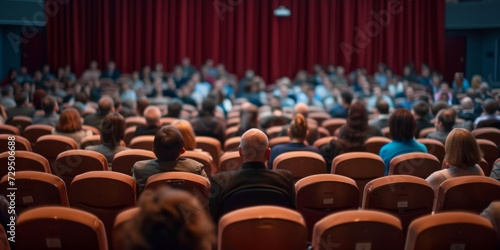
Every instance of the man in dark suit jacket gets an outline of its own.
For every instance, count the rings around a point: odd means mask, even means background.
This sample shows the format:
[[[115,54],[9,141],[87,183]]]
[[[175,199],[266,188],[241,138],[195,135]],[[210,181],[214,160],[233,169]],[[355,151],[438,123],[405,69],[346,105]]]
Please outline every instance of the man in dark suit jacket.
[[[214,99],[208,98],[203,101],[199,116],[191,121],[192,126],[196,136],[204,136],[211,137],[217,139],[221,142],[221,145],[224,145],[225,137],[225,122],[215,116],[215,111],[216,105]]]
[[[243,164],[240,170],[224,172],[211,176],[211,192],[209,204],[210,210],[214,220],[218,221],[223,212],[223,203],[234,192],[246,189],[252,189],[259,188],[275,190],[284,194],[289,198],[291,204],[295,204],[295,198],[294,181],[291,172],[284,170],[268,170],[264,163],[269,159],[270,151],[268,144],[268,138],[263,132],[257,129],[251,129],[242,135],[240,144],[239,153],[243,160]]]
[[[47,125],[54,126],[58,123],[59,119],[59,115],[57,114],[58,110],[58,105],[54,98],[50,96],[45,96],[42,100],[41,104],[44,111],[44,115],[35,116],[33,119],[33,124],[43,124]]]
[[[158,159],[140,161],[136,162],[133,167],[133,176],[137,182],[139,192],[142,192],[149,177],[155,174],[174,171],[187,172],[197,174],[207,178],[203,164],[190,159],[179,157],[185,152],[184,145],[184,141],[178,129],[173,126],[164,126],[156,135],[154,141],[154,152],[157,158]]]
[[[161,113],[160,109],[156,106],[150,106],[146,108],[144,112],[144,116],[146,120],[146,126],[138,126],[135,132],[134,137],[146,135],[156,135],[156,133],[160,130],[161,126]]]
[[[382,129],[389,126],[389,104],[383,99],[379,99],[376,104],[376,110],[378,114],[378,115],[377,119],[373,120],[370,125],[376,127],[380,129]]]
[[[103,71],[100,77],[101,79],[104,78],[109,78],[115,80],[116,80],[121,77],[119,76],[121,75],[120,71],[116,70],[116,66],[114,61],[109,61],[107,67],[107,69]]]
[[[114,106],[113,99],[108,96],[104,96],[99,100],[98,105],[98,109],[96,113],[94,114],[89,115],[85,117],[84,122],[85,125],[89,125],[96,128],[100,130],[102,121],[110,112],[114,112]]]
[[[434,125],[430,122],[428,118],[429,110],[429,106],[426,102],[422,101],[417,101],[412,107],[417,126],[417,128],[415,136],[417,138],[419,137],[420,131],[426,128],[434,127]]]
[[[24,116],[32,118],[35,114],[35,109],[31,107],[28,107],[28,99],[26,94],[22,93],[18,93],[15,97],[16,107],[6,109],[6,112],[8,119],[12,119],[15,116]]]

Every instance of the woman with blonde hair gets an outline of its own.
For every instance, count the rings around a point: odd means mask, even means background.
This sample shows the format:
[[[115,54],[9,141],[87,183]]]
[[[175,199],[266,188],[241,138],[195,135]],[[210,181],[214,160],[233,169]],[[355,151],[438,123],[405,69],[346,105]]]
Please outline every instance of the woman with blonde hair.
[[[185,120],[178,120],[171,124],[176,127],[180,132],[183,138],[184,142],[184,146],[185,150],[189,150],[190,151],[195,150],[196,146],[195,134],[192,125],[191,127],[191,123]]]
[[[80,114],[76,109],[72,108],[67,109],[63,110],[52,134],[67,136],[73,139],[77,142],[79,148],[79,146],[81,141],[84,137],[91,136],[93,132],[86,130],[82,130],[82,120]]]
[[[426,179],[434,190],[437,191],[442,183],[446,180],[455,177],[474,175],[484,176],[484,173],[478,164],[482,158],[482,153],[477,143],[475,138],[468,130],[460,128],[456,128],[449,133],[446,139],[445,149],[446,155],[444,159],[445,169],[435,172]]]

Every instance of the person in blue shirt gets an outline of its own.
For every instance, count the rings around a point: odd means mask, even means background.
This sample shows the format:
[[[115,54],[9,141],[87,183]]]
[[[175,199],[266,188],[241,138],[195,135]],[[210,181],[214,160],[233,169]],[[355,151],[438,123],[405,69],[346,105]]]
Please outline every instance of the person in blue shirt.
[[[385,164],[385,176],[389,173],[390,161],[395,157],[403,154],[415,152],[420,152],[427,153],[427,148],[422,144],[413,139],[417,128],[415,119],[409,110],[400,108],[400,109],[395,110],[393,114],[389,117],[389,123],[390,133],[393,141],[387,144],[380,149],[379,155],[383,160]]]
[[[282,153],[298,151],[305,151],[314,152],[320,154],[319,150],[313,146],[309,146],[304,143],[308,133],[308,128],[307,119],[303,115],[299,113],[300,114],[296,114],[292,122],[288,131],[290,138],[290,143],[278,145],[274,146],[271,151],[270,156],[268,163],[268,168],[273,170],[273,165],[274,159]]]

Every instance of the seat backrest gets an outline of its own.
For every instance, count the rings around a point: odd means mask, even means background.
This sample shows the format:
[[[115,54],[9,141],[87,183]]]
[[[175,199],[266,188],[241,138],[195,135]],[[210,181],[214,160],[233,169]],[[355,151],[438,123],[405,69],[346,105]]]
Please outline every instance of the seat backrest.
[[[22,134],[26,127],[27,127],[30,125],[32,125],[32,118],[24,116],[15,116],[10,119],[7,122],[8,125],[11,125],[18,128],[21,134]]]
[[[92,126],[88,125],[82,125],[82,130],[86,130],[91,131],[93,135],[100,135],[100,130]]]
[[[264,205],[268,205],[284,207],[293,209],[296,206],[292,202],[289,196],[280,191],[274,189],[268,188],[250,188],[246,189],[242,189],[234,192],[223,200],[221,206],[222,207],[221,212],[222,215],[240,209],[255,206]]]
[[[226,128],[229,128],[234,126],[238,126],[241,122],[240,118],[239,117],[236,117],[232,118],[228,118],[226,122]]]
[[[165,118],[161,118],[160,121],[162,125],[162,126],[169,125],[170,125],[180,119],[172,117],[163,117]]]
[[[492,168],[495,161],[498,158],[499,154],[499,150],[497,145],[491,141],[490,140],[482,139],[476,139],[477,142],[480,148],[483,153],[483,157],[486,161],[491,169]],[[485,172],[486,177],[490,175],[491,170],[487,172]]]
[[[133,126],[131,127],[127,127],[125,131],[123,140],[127,146],[130,146],[130,144],[133,138],[134,138],[135,132],[137,128],[137,126]]]
[[[486,219],[478,215],[464,212],[443,212],[425,216],[415,220],[410,224],[407,237],[405,250],[428,249],[494,249],[495,243],[495,232],[490,222]]]
[[[421,130],[419,134],[419,138],[426,138],[428,134],[435,132],[436,132],[436,128],[434,127],[428,127],[430,128],[425,128]]]
[[[0,249],[9,250],[11,249],[9,243],[9,239],[8,241],[7,235],[3,227],[1,225],[0,227]]]
[[[39,138],[38,139],[35,145],[34,152],[43,156],[48,160],[51,165],[60,153],[68,150],[77,149],[77,144],[75,140],[69,137],[64,136],[60,135],[46,135]]]
[[[203,205],[207,205],[211,187],[210,183],[207,179],[202,176],[196,174],[184,172],[166,172],[153,175],[148,178],[144,189],[155,189],[161,186],[166,185],[174,188],[178,188],[189,192],[196,196],[200,201]]]
[[[20,151],[32,151],[31,144],[27,139],[23,137],[18,135],[0,134],[0,152],[13,151],[11,150]]]
[[[305,151],[296,151],[294,152],[289,152],[278,155],[275,159],[273,165],[273,169],[284,169],[290,171],[294,177],[295,180],[298,180],[307,176],[326,173],[326,163],[323,157],[317,153]]]
[[[280,137],[281,133],[283,129],[283,126],[275,126],[268,128],[266,131],[266,135],[268,136],[269,140],[274,139],[272,138]]]
[[[339,128],[346,124],[346,119],[342,118],[333,118],[325,120],[321,123],[321,127],[325,128],[329,131],[330,135],[334,135],[335,131]]]
[[[210,176],[217,173],[217,167],[214,162],[212,158],[207,152],[203,151],[186,151],[180,156],[182,157],[191,159],[203,164],[205,173],[209,176]]]
[[[445,154],[445,149],[443,143],[435,139],[429,138],[421,138],[417,139],[417,141],[425,145],[428,151],[428,153],[433,155],[437,157],[437,159],[441,162],[443,162]]]
[[[35,171],[42,172],[51,173],[50,166],[49,162],[42,156],[38,154],[32,152],[26,151],[16,151],[14,157],[8,152],[4,152],[0,154],[0,176],[6,175],[8,171],[9,158],[15,162],[15,172],[26,171]]]
[[[238,151],[235,151],[231,152],[226,152],[221,156],[219,165],[218,172],[222,172],[236,170],[240,169],[243,164],[243,160],[240,156]]]
[[[500,129],[492,127],[484,127],[482,128],[477,128],[472,131],[472,134],[478,139],[484,139],[492,141],[496,145],[500,145]]]
[[[91,213],[95,215],[104,223],[108,238],[111,239],[115,217],[120,212],[125,209],[135,206],[137,194],[137,187],[135,179],[130,176],[116,172],[106,171],[91,171],[79,175],[75,177],[68,189],[68,195],[71,207],[80,209]]]
[[[399,155],[393,158],[390,163],[389,175],[396,175],[400,174],[416,176],[424,179],[436,171],[441,170],[441,164],[437,157],[433,155],[425,153],[416,152]]]
[[[225,152],[232,151],[238,151],[239,145],[240,145],[241,137],[231,137],[233,138],[228,138],[224,143],[224,150]]]
[[[404,236],[402,230],[401,224],[398,218],[392,215],[382,212],[366,210],[353,210],[349,211],[344,211],[332,214],[317,222],[313,230],[312,246],[314,250],[325,249],[337,249],[341,250],[354,249],[385,249],[390,250],[403,249],[404,243]]]
[[[76,150],[68,150],[60,153],[51,167],[52,173],[62,178],[65,182],[67,187],[69,186],[74,177],[83,173],[91,171],[107,171],[108,169],[107,160],[104,155],[98,152],[86,150],[74,149]]]
[[[156,159],[155,153],[149,150],[137,149],[128,149],[130,150],[125,150],[118,153],[114,156],[112,163],[112,171],[122,173],[127,175],[132,176],[132,169],[134,164],[139,161],[147,160]]]
[[[218,233],[218,246],[220,250],[237,249],[260,249],[265,250],[278,249],[301,250],[306,249],[307,233],[305,223],[302,217],[298,212],[285,208],[273,206],[255,206],[234,211],[223,216],[219,222]],[[241,237],[243,234],[252,237]]]
[[[365,141],[364,145],[366,149],[366,152],[372,153],[378,155],[380,151],[381,148],[392,140],[386,137],[376,136],[375,137],[371,137]]]
[[[25,128],[24,133],[23,131],[23,136],[31,142],[32,146],[36,143],[37,139],[45,135],[50,135],[54,129],[54,127],[49,125],[41,124],[34,124]]]
[[[29,208],[51,205],[64,206],[69,206],[68,198],[65,184],[60,178],[54,175],[47,173],[32,171],[21,171],[16,173],[16,175],[11,177],[15,178],[16,189],[16,204],[15,208],[18,215],[19,214]],[[10,180],[6,174],[0,181],[1,193],[5,196],[9,194]]]
[[[1,124],[0,127],[0,134],[20,135],[22,135],[21,134],[18,128],[14,126],[5,124]]]
[[[197,147],[209,153],[212,157],[215,166],[218,166],[222,148],[220,141],[216,139],[211,137],[201,136],[196,136],[195,139]]]
[[[312,230],[317,221],[332,213],[345,210],[357,209],[359,206],[359,191],[355,181],[347,177],[338,175],[328,174],[318,174],[302,178],[295,184],[296,202],[296,210],[301,213],[305,220],[308,230],[308,239],[311,239],[312,235]]]
[[[235,126],[227,128],[226,129],[225,134],[225,138],[228,139],[234,137],[239,128],[239,126]]]
[[[31,209],[23,213],[18,217],[16,229],[16,249],[37,249],[41,250],[48,249],[86,249],[107,250],[108,248],[105,230],[103,223],[96,216],[81,210],[63,207],[50,206]]]
[[[135,117],[127,117],[125,120],[126,128],[128,128],[134,126],[146,126],[146,121],[144,117],[140,117],[139,116]]]
[[[467,211],[479,214],[482,211],[493,201],[500,200],[500,182],[497,181],[489,177],[483,176],[463,176],[449,179],[445,181],[440,185],[435,206],[435,212],[456,210]]]
[[[279,136],[277,137],[271,138],[269,141],[269,146],[271,149],[275,146],[277,145],[289,143],[290,141],[290,137],[288,136]]]
[[[322,127],[317,127],[318,133],[319,138],[326,137],[330,136],[331,135],[329,131],[326,129]]]
[[[393,175],[378,178],[369,182],[365,187],[363,197],[362,208],[383,211],[392,214],[401,220],[403,231],[405,233],[411,221],[423,215],[432,214],[434,199],[434,191],[425,179],[408,175]]]
[[[338,138],[334,136],[329,136],[327,137],[320,138],[315,141],[313,145],[319,150],[323,146],[330,143],[331,140],[335,140]]]
[[[93,135],[91,136],[90,136],[83,138],[80,144],[80,149],[84,149],[88,146],[97,145],[102,144],[101,140],[100,135]]]
[[[322,111],[318,112],[316,112],[310,113],[308,114],[308,118],[311,119],[315,120],[318,123],[316,124],[321,124],[325,121],[332,118],[330,114]]]
[[[133,207],[135,208],[130,208],[119,213],[116,217],[114,222],[113,231],[113,248],[118,250],[120,249],[124,249],[123,244],[124,239],[122,234],[121,232],[126,224],[127,223],[138,215],[140,211],[140,207]]]
[[[494,229],[495,229],[497,237],[497,250],[500,245],[500,201],[495,201],[490,204],[480,215],[487,219],[492,223]]]
[[[132,149],[138,149],[149,150],[153,150],[154,140],[155,136],[150,135],[147,135],[143,136],[138,136],[133,138],[130,143],[129,147]]]

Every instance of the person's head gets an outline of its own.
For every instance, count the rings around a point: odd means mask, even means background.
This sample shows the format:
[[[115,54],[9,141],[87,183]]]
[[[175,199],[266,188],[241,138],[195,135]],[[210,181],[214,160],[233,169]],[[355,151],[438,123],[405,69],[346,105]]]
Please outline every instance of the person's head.
[[[491,115],[495,114],[497,112],[498,106],[497,102],[495,100],[491,99],[486,99],[483,104],[483,108],[486,114]]]
[[[182,60],[182,66],[189,66],[191,65],[190,58],[186,57],[185,56]]]
[[[447,132],[451,131],[452,130],[455,123],[457,114],[455,110],[451,108],[447,108],[449,109],[444,109],[440,111],[437,115],[435,123],[435,126],[437,130],[443,130]]]
[[[434,117],[437,116],[438,112],[449,107],[448,103],[443,101],[438,101],[433,104],[431,111]]]
[[[168,113],[168,117],[170,117],[179,118],[181,113],[183,104],[182,101],[178,100],[174,100],[170,102],[167,107]]]
[[[80,114],[76,109],[72,108],[68,108],[68,109],[63,110],[61,114],[58,122],[56,125],[55,129],[60,132],[70,133],[80,131],[82,128],[82,123],[81,119]]]
[[[150,103],[148,99],[146,98],[141,98],[137,100],[136,108],[137,110],[137,115],[141,116],[145,115],[144,114],[145,109],[149,106]]]
[[[156,106],[151,105],[146,108],[144,112],[144,116],[146,120],[147,125],[152,126],[154,125],[159,126],[161,125],[160,118],[161,120],[161,113],[160,109]]]
[[[294,114],[300,114],[307,118],[308,116],[309,109],[307,105],[303,103],[297,103],[294,107]]]
[[[489,90],[489,84],[485,82],[482,82],[479,87],[479,92],[482,94],[487,94]]]
[[[470,110],[474,108],[474,104],[471,98],[469,97],[465,97],[460,101],[461,103],[461,109],[464,110]]]
[[[261,130],[253,128],[249,130],[242,135],[240,143],[239,152],[241,158],[242,156],[243,162],[266,162],[269,158],[270,153],[269,142],[267,136]]]
[[[2,90],[2,97],[12,97],[13,95],[13,87],[9,85],[5,86]]]
[[[114,61],[109,61],[107,65],[107,69],[110,71],[111,71],[115,70],[116,66]]]
[[[446,165],[461,168],[467,168],[479,163],[482,158],[482,154],[474,136],[470,132],[465,129],[460,128],[456,128],[451,131],[446,138],[445,149],[446,154],[444,160],[448,164]]]
[[[197,147],[196,146],[195,134],[192,126],[191,123],[185,120],[178,120],[171,125],[175,126],[178,129],[181,134],[184,141],[184,148],[187,150],[193,150]]]
[[[368,113],[364,104],[360,102],[355,102],[357,103],[352,104],[350,108],[349,109],[347,120],[346,122],[348,127],[358,130],[364,130],[367,128],[368,124]]]
[[[184,145],[184,140],[179,130],[175,126],[169,125],[161,128],[156,134],[154,140],[154,146],[153,150],[157,158],[162,161],[172,161],[176,160],[179,156],[185,152]]]
[[[22,92],[20,92],[16,94],[14,99],[17,107],[20,107],[26,105],[28,101],[28,96],[24,93]]]
[[[47,96],[43,98],[41,104],[43,110],[46,115],[50,114],[55,113],[58,111],[58,105],[54,98],[50,96]]]
[[[75,102],[79,102],[83,104],[86,104],[88,101],[88,96],[83,92],[79,92],[75,94]]]
[[[190,193],[183,190],[163,186],[155,190],[145,190],[142,194],[138,201],[139,213],[133,219],[126,223],[118,235],[124,242],[125,249],[211,249],[215,243],[216,240],[214,223],[198,199]]]
[[[417,127],[416,122],[411,112],[404,108],[400,108],[395,110],[393,114],[390,116],[389,121],[390,134],[391,134],[393,140],[398,141],[405,141],[413,139],[416,132]]]
[[[214,99],[212,98],[206,98],[202,103],[202,108],[200,113],[203,115],[213,116],[215,111],[216,103]]]
[[[461,87],[464,80],[464,76],[463,72],[456,72],[454,76],[454,80],[457,85]]]
[[[376,104],[376,109],[379,114],[388,115],[389,113],[389,107],[390,109],[388,102],[383,99],[379,99]]]
[[[125,131],[125,120],[120,114],[116,113],[110,113],[104,117],[101,127],[101,140],[103,144],[109,145],[113,147],[119,146],[122,139],[123,139]]]
[[[475,74],[477,75],[473,75],[471,79],[471,87],[474,91],[474,89],[478,89],[483,80],[481,76],[482,75]]]
[[[90,62],[90,69],[95,70],[97,70],[98,66],[98,65],[97,61],[93,60]]]
[[[304,141],[307,136],[308,132],[308,128],[307,119],[301,114],[296,114],[293,119],[290,126],[289,131],[289,135],[291,140],[296,140],[302,142]]]
[[[98,110],[100,115],[106,115],[113,111],[114,111],[114,103],[112,98],[108,96],[103,96],[98,102]]]
[[[342,104],[346,106],[350,106],[352,102],[353,98],[353,96],[350,92],[346,91],[342,91],[341,94]]]

